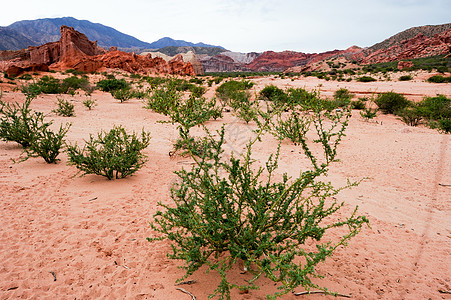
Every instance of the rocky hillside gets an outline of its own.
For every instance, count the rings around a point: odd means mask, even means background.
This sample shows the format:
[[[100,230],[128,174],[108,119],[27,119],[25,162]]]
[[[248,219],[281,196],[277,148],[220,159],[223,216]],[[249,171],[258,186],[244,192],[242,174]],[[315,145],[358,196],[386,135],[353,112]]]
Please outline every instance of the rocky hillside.
[[[414,28],[413,28],[406,33],[406,31],[394,36],[359,53],[351,58],[362,64],[367,64],[387,62],[396,61],[419,58],[441,55],[446,55],[451,54],[451,24],[445,24],[450,26],[440,25],[436,27],[434,26],[430,26],[416,27],[426,32],[423,28],[429,28],[427,32],[428,36],[420,32],[415,37],[410,37],[413,33],[419,32]],[[402,36],[409,37],[409,38],[402,40]],[[430,35],[434,32],[439,32],[432,35]]]
[[[376,44],[368,48],[368,51],[372,52],[374,51],[387,49],[395,45],[399,45],[405,41],[416,37],[420,34],[428,38],[430,38],[436,35],[451,29],[451,22],[446,24],[438,25],[430,25],[415,27],[405,30],[388,38],[383,41]]]

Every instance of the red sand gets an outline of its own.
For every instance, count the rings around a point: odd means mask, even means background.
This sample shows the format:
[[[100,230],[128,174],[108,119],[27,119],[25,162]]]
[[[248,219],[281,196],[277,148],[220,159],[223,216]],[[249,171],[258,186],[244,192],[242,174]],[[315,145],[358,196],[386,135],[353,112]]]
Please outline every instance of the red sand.
[[[131,177],[112,181],[94,174],[76,178],[76,167],[66,165],[66,154],[60,155],[62,162],[50,166],[38,157],[16,165],[11,160],[19,157],[22,149],[14,143],[0,142],[0,213],[0,299],[28,298],[35,299],[192,299],[177,289],[173,282],[184,274],[179,268],[181,262],[168,260],[165,255],[170,249],[168,241],[149,243],[145,238],[152,235],[149,225],[160,201],[170,204],[169,189],[176,177],[172,172],[190,164],[190,158],[170,158],[168,154],[177,135],[176,125],[156,123],[165,117],[142,108],[144,103],[135,99],[121,104],[108,94],[96,91],[93,95],[99,105],[89,112],[82,104],[84,96],[64,96],[75,104],[76,117],[69,118],[59,117],[50,111],[56,107],[56,96],[42,95],[32,102],[32,108],[47,113],[57,127],[62,122],[72,122],[67,141],[80,143],[91,134],[121,124],[130,131],[149,130],[152,135],[151,144],[144,152],[150,157],[144,168]],[[339,250],[327,261],[319,265],[318,272],[326,277],[315,281],[331,290],[350,295],[355,299],[451,299],[451,295],[441,294],[439,290],[450,291],[451,219],[451,145],[450,136],[422,126],[410,127],[390,115],[379,115],[374,121],[364,122],[355,110],[339,152],[340,161],[331,167],[329,178],[335,185],[343,184],[347,178],[355,180],[366,178],[359,186],[339,194],[338,198],[346,203],[345,212],[359,204],[361,214],[368,216],[372,225],[350,241],[349,246]],[[309,78],[292,81],[288,79],[257,78],[257,91],[270,83],[283,87],[292,86],[312,89],[321,84],[321,93],[326,96],[341,87],[364,94],[369,91],[392,91],[405,93],[409,99],[417,100],[424,96],[439,93],[451,96],[451,85],[414,82],[339,83]],[[246,142],[253,125],[247,126],[227,112],[222,120],[207,122],[210,128],[219,128],[225,121],[229,144],[238,150]],[[189,278],[198,280],[195,284],[181,286],[200,299],[206,299],[220,279],[214,272],[207,274],[202,269]],[[302,162],[299,147],[284,141],[281,152],[280,171],[296,174]],[[258,282],[262,289],[243,294],[233,291],[231,299],[264,299],[265,294],[276,292],[274,284],[264,279]],[[254,150],[257,158],[265,157],[274,150],[277,143],[270,135]],[[4,93],[3,101],[24,101],[24,96],[19,92]],[[323,295],[299,296],[287,295],[281,299],[334,299]],[[233,278],[239,281],[249,278],[236,272]]]

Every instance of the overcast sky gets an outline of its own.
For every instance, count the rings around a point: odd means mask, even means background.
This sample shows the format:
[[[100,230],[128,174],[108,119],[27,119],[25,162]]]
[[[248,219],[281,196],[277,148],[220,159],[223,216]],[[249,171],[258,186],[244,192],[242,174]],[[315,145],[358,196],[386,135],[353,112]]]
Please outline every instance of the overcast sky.
[[[146,42],[152,42],[166,36],[195,43],[200,42],[222,46],[229,50],[241,52],[262,52],[268,50],[278,51],[289,50],[311,53],[339,49],[345,49],[353,45],[368,47],[406,29],[416,26],[451,23],[451,0],[277,0],[107,0],[82,0],[72,1],[50,0],[34,0],[8,1],[2,0],[1,9],[0,26],[7,26],[16,21],[70,16],[82,20],[87,20],[109,26]]]

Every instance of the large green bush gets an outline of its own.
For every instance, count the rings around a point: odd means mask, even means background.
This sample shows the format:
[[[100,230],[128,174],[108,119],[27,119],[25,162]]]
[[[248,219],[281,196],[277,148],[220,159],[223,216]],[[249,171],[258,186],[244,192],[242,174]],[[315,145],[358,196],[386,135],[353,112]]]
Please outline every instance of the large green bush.
[[[259,98],[263,100],[278,102],[286,103],[288,99],[288,97],[286,93],[281,89],[274,85],[269,85],[267,86],[266,86],[261,90],[259,94]]]
[[[397,112],[399,110],[406,108],[411,103],[401,94],[400,94],[393,92],[387,92],[385,93],[379,94],[374,101],[375,103],[382,112],[387,114],[389,113],[393,114]]]
[[[445,77],[441,75],[435,75],[430,77],[426,80],[429,82],[436,83],[447,83],[451,82],[451,76]]]
[[[45,115],[41,112],[32,111],[29,107],[32,100],[30,97],[24,104],[20,105],[16,103],[12,104],[0,102],[0,112],[3,116],[0,120],[0,139],[7,141],[13,141],[18,143],[23,146],[26,157],[22,161],[32,157],[42,157],[48,163],[55,163],[59,160],[57,158],[64,143],[64,138],[71,125],[60,126],[58,133],[53,132],[49,128],[53,123],[44,121]]]
[[[48,123],[43,122],[44,117],[42,113],[38,112],[34,112],[30,109],[31,99],[27,99],[22,105],[15,103],[9,104],[11,103],[0,102],[0,112],[2,116],[0,120],[0,138],[5,141],[12,141],[16,142],[25,148],[30,146],[33,139],[34,130],[39,130],[44,127],[49,127]],[[35,128],[32,127],[33,124]]]
[[[357,77],[357,81],[362,82],[369,82],[378,81],[374,78],[369,76],[362,76],[358,78]]]
[[[149,145],[150,137],[150,133],[146,133],[143,129],[140,139],[136,133],[128,134],[124,128],[115,126],[108,132],[101,131],[96,138],[92,134],[82,149],[76,145],[67,145],[67,152],[69,159],[69,164],[74,165],[84,174],[95,174],[107,177],[110,180],[114,178],[123,178],[133,174],[141,168],[147,160],[145,155],[140,152]]]
[[[216,94],[217,98],[225,103],[227,103],[229,100],[234,98],[236,94],[248,90],[255,84],[247,80],[236,81],[234,80],[229,80],[220,85],[216,90]]]
[[[418,103],[418,109],[422,116],[427,119],[432,120],[437,120],[443,118],[451,118],[451,99],[449,99],[443,95],[438,95],[434,97],[426,97]]]
[[[305,138],[301,139],[301,146],[305,155],[311,161],[311,168],[302,170],[298,178],[290,178],[286,173],[280,177],[277,173],[280,147],[262,166],[254,166],[258,162],[252,156],[252,147],[261,137],[267,124],[263,124],[249,143],[245,154],[241,157],[233,156],[227,159],[223,156],[224,128],[218,132],[218,138],[208,135],[210,142],[210,154],[194,160],[193,169],[175,172],[180,179],[171,189],[172,204],[158,203],[163,209],[155,214],[152,227],[157,233],[150,241],[164,239],[172,241],[172,251],[167,255],[171,258],[183,260],[186,273],[180,280],[184,279],[203,266],[218,272],[221,280],[213,295],[219,295],[220,299],[231,298],[230,289],[237,288],[242,290],[258,288],[258,279],[264,276],[278,284],[279,292],[267,297],[272,299],[290,292],[299,285],[305,288],[318,287],[311,279],[318,276],[315,267],[360,231],[361,227],[369,221],[364,217],[356,215],[356,210],[347,217],[336,218],[335,214],[343,205],[335,197],[343,188],[334,188],[330,182],[323,181],[332,162],[336,160],[336,148],[344,134],[349,114],[338,114],[331,117],[331,122],[323,122],[322,112],[316,112],[314,120],[318,142],[324,151],[322,155],[314,156]],[[244,284],[230,282],[229,273],[239,261],[243,261],[246,269],[253,277]],[[184,134],[183,139],[190,138]],[[349,183],[347,187],[357,184]]]
[[[97,83],[97,87],[102,91],[107,92],[111,92],[117,90],[124,89],[128,89],[130,88],[130,84],[124,79],[118,79],[112,78],[114,79],[107,79],[101,80]]]

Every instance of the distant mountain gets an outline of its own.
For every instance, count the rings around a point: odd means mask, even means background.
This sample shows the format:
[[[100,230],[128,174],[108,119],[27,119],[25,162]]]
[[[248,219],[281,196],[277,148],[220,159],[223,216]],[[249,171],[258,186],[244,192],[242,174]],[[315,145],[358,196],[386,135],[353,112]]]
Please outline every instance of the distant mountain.
[[[64,17],[62,18],[52,18],[33,20],[18,21],[8,26],[7,28],[12,29],[28,38],[30,40],[34,41],[34,45],[39,45],[51,42],[58,41],[60,38],[60,26],[65,25],[71,27],[78,31],[83,33],[91,40],[97,40],[99,46],[109,49],[108,48],[112,46],[133,48],[131,47],[142,48],[146,48],[150,47],[150,44],[139,40],[129,35],[120,32],[110,27],[98,23],[94,23],[84,20],[80,20],[70,17]],[[23,49],[29,45],[23,45]]]
[[[60,40],[60,26],[65,25],[71,27],[87,36],[89,40],[97,41],[99,46],[107,49],[113,46],[126,50],[133,51],[139,49],[156,49],[171,46],[185,46],[216,47],[202,43],[192,43],[181,40],[174,40],[170,38],[163,38],[155,42],[151,43],[144,42],[132,36],[120,32],[113,28],[97,23],[93,23],[86,20],[79,20],[72,17],[65,17],[61,18],[50,18],[31,20],[18,21],[6,27],[0,27],[0,50],[16,50],[33,46],[41,45],[50,42],[54,42]]]
[[[175,40],[169,37],[164,37],[150,44],[150,48],[158,49],[172,46],[181,47],[216,47],[223,48],[219,46],[210,45],[202,43],[195,43],[187,42],[183,40]]]
[[[207,47],[187,46],[169,46],[162,48],[158,49],[158,51],[165,54],[170,56],[174,56],[180,53],[186,53],[190,51],[191,51],[197,55],[203,55],[214,56],[226,51],[223,47],[210,47],[212,46]]]
[[[16,31],[7,27],[0,27],[0,50],[16,50],[27,47],[29,45],[35,45],[35,42],[19,32]]]

